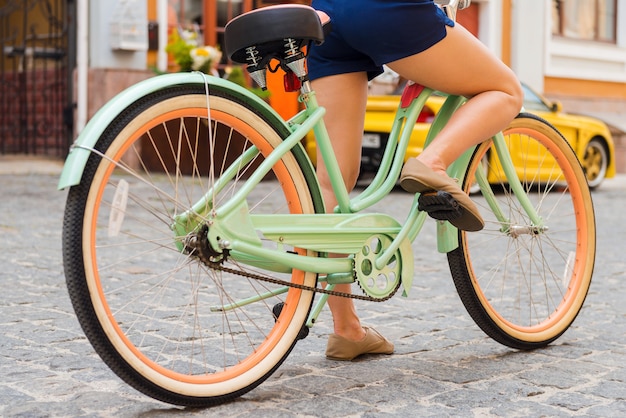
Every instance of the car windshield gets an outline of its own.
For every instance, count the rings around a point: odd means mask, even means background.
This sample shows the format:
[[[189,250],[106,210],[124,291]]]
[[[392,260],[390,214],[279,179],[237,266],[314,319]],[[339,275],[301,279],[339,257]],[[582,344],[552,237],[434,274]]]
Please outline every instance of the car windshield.
[[[549,107],[543,100],[543,99],[527,86],[522,84],[524,95],[524,108],[527,110],[543,111],[546,112],[550,111]]]

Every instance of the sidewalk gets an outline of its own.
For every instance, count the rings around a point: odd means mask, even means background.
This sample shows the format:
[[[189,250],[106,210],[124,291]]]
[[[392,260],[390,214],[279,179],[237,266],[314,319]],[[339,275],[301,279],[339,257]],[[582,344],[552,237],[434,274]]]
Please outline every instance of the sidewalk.
[[[35,174],[60,175],[63,166],[64,160],[60,159],[55,159],[47,157],[32,156],[26,155],[0,155],[0,175],[20,175]]]
[[[0,155],[0,175],[24,175],[33,174],[60,175],[65,160],[46,157],[23,155]],[[615,177],[607,180],[599,187],[603,189],[622,189],[626,191],[626,173],[618,173]]]
[[[409,298],[395,297],[382,304],[356,302],[364,324],[374,326],[395,343],[395,355],[365,357],[353,362],[335,362],[324,358],[325,345],[333,323],[325,310],[307,338],[299,342],[285,363],[262,385],[233,402],[204,410],[177,408],[143,396],[117,378],[91,348],[77,322],[65,286],[61,255],[62,225],[66,193],[55,190],[63,162],[36,158],[0,158],[0,183],[4,198],[0,200],[0,282],[4,291],[0,303],[0,417],[120,417],[124,418],[199,417],[372,418],[429,416],[434,417],[626,417],[626,307],[624,300],[626,226],[621,217],[626,199],[626,174],[608,180],[593,195],[596,211],[598,247],[592,287],[579,318],[563,336],[545,349],[527,352],[508,349],[485,336],[467,315],[454,289],[445,256],[436,252],[434,223],[426,223],[419,242],[414,245],[415,277]],[[385,212],[400,219],[412,202],[411,196],[398,190],[384,208]]]

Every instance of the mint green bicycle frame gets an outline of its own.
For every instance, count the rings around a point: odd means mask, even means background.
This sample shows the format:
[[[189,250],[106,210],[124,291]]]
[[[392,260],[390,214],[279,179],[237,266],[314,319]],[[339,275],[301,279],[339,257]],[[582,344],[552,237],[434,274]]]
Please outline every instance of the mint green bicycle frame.
[[[323,120],[326,110],[318,105],[314,92],[305,83],[300,98],[306,107],[286,123],[291,133],[261,164],[232,198],[218,208],[211,205],[211,196],[220,191],[236,174],[237,168],[257,155],[258,151],[254,146],[242,154],[193,207],[175,219],[172,228],[178,241],[203,224],[209,223],[208,239],[214,249],[227,249],[230,257],[239,262],[277,272],[289,273],[294,269],[322,274],[329,285],[354,282],[353,258],[307,257],[280,250],[285,246],[307,249],[322,253],[354,254],[360,251],[367,239],[377,234],[387,235],[392,241],[376,260],[374,268],[383,268],[399,250],[403,256],[401,274],[404,296],[408,295],[413,277],[412,243],[420,232],[427,215],[418,210],[418,194],[414,199],[406,219],[402,224],[383,213],[364,214],[358,213],[380,201],[391,192],[399,176],[413,126],[426,101],[433,91],[423,87],[406,106],[399,106],[379,170],[367,189],[351,199],[342,178]],[[327,167],[338,204],[332,214],[301,214],[255,215],[248,212],[246,197],[280,159],[294,147],[301,147],[301,141],[310,131],[314,131],[321,156]],[[185,84],[203,84],[207,89],[216,88],[226,89],[243,98],[261,114],[277,115],[269,105],[233,83],[206,75],[188,73],[159,76],[137,84],[112,100],[92,119],[74,145],[64,167],[58,187],[62,189],[79,183],[87,158],[94,150],[95,142],[106,125],[123,109],[143,95],[167,86]],[[510,187],[535,226],[541,230],[542,222],[528,198],[517,176],[502,134],[493,137],[494,146]],[[433,121],[425,146],[429,144],[465,99],[458,96],[449,96]],[[477,169],[476,178],[482,193],[506,234],[509,222],[497,202],[484,173]],[[445,253],[458,248],[458,230],[446,222],[438,222],[437,233],[438,251]],[[448,168],[449,175],[463,182],[474,148],[468,150]],[[263,247],[257,231],[278,244],[278,250]],[[311,316],[316,316],[327,298],[324,294]]]
[[[360,211],[382,200],[394,187],[400,172],[411,133],[411,129],[432,90],[424,88],[406,107],[399,107],[379,171],[368,187],[359,195],[351,199],[342,178],[339,167],[323,122],[325,110],[318,105],[313,91],[300,95],[306,108],[287,122],[292,132],[261,164],[241,188],[229,201],[217,208],[210,205],[211,198],[235,176],[236,168],[250,161],[259,151],[253,147],[242,154],[222,176],[200,202],[176,219],[175,228],[177,236],[184,236],[205,220],[209,219],[208,239],[213,248],[228,249],[230,257],[240,262],[279,272],[289,272],[293,269],[324,274],[329,285],[354,281],[352,271],[352,258],[325,258],[309,257],[262,247],[257,231],[261,232],[264,237],[283,245],[326,253],[353,254],[361,250],[365,241],[374,234],[383,234],[393,238],[391,245],[383,251],[376,261],[376,268],[384,268],[400,248],[405,255],[421,229],[427,214],[418,210],[417,194],[407,218],[403,224],[384,214],[359,214]],[[302,139],[312,129],[315,134],[318,148],[329,172],[332,185],[339,202],[333,214],[254,215],[249,213],[245,197],[263,178],[283,155],[294,147],[299,146]],[[493,139],[495,147],[512,190],[535,225],[540,227],[541,222],[519,181],[502,135],[498,134]],[[426,142],[426,147],[465,99],[458,96],[450,96],[436,116]],[[448,222],[438,222],[438,251],[447,253],[458,247],[458,231]],[[483,195],[502,226],[504,233],[509,222],[498,205],[484,173],[477,169],[477,180]],[[473,151],[472,147],[449,167],[449,174],[463,182]],[[413,260],[403,260],[401,274],[405,296],[411,287],[413,272]]]

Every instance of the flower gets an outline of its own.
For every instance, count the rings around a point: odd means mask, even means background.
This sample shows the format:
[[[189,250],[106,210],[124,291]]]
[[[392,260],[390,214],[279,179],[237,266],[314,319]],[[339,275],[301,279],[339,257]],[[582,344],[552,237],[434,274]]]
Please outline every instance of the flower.
[[[184,72],[199,71],[216,76],[220,76],[217,70],[217,64],[221,61],[222,53],[218,47],[200,45],[201,35],[196,31],[185,30],[180,28],[172,32],[165,50],[171,57],[176,65],[169,71],[179,71]],[[257,87],[251,87],[249,81],[245,78],[243,66],[226,66],[223,70],[224,74],[224,78],[249,90],[264,100],[268,100],[270,92]]]
[[[189,51],[189,54],[192,60],[191,68],[196,71],[201,71],[207,73],[212,73],[212,64],[218,62],[221,58],[221,52],[217,48],[210,46],[204,46],[200,47],[194,48]]]
[[[195,32],[183,30],[184,31],[174,31],[170,37],[170,40],[165,49],[172,56],[180,71],[186,72],[191,71],[200,71],[209,74],[216,74],[215,66],[219,63],[222,55],[221,51],[217,48],[212,46],[200,46],[198,41],[201,37]]]
[[[189,45],[194,46],[200,46],[200,35],[197,31],[184,29],[180,29],[180,35],[183,40]]]

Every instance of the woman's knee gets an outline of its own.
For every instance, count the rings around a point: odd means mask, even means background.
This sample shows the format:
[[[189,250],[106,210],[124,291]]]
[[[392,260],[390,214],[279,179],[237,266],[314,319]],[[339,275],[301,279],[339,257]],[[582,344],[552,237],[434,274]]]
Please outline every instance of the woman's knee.
[[[483,77],[480,81],[476,79],[476,83],[477,93],[469,96],[470,97],[484,93],[491,93],[496,103],[495,103],[502,114],[506,114],[513,118],[520,112],[523,106],[524,95],[521,83],[513,71],[507,66],[501,62],[494,61],[492,69],[487,77]]]
[[[523,106],[524,95],[523,90],[521,84],[517,78],[513,75],[512,79],[508,82],[506,86],[503,90],[506,99],[505,103],[513,117],[517,115],[521,110]]]

